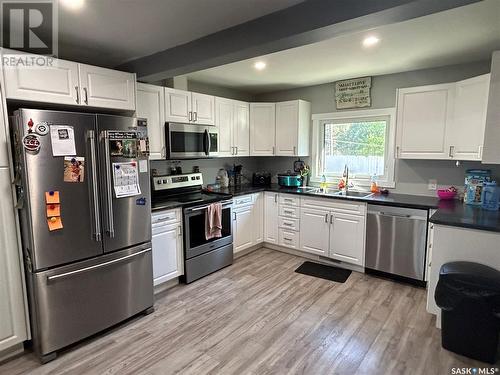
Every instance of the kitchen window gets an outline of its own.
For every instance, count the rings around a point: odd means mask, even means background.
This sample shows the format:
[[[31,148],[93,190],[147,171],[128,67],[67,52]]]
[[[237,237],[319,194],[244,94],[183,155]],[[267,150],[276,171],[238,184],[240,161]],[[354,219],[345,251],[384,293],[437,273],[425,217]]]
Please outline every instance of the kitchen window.
[[[394,128],[393,124],[395,110],[391,109],[386,109],[340,112],[327,114],[313,115],[314,129],[314,136],[313,155],[314,161],[313,180],[320,180],[322,175],[326,176],[329,182],[336,183],[342,176],[346,164],[349,168],[349,178],[356,185],[365,186],[369,185],[372,176],[376,176],[378,184],[388,187],[394,187]]]

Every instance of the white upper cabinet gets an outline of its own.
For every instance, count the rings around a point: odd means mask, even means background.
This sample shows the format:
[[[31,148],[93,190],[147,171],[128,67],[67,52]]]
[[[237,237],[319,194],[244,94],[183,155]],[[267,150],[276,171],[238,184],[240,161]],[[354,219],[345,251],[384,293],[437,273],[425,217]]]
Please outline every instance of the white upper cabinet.
[[[485,74],[480,76],[465,80],[456,83],[454,113],[452,124],[449,134],[449,141],[452,157],[458,160],[481,160],[484,137],[490,78],[490,74]]]
[[[234,101],[234,114],[233,137],[233,144],[235,148],[235,155],[242,156],[250,156],[250,120],[249,115],[250,111],[249,107],[249,103],[238,101]]]
[[[398,89],[397,130],[397,139],[396,154],[398,158],[407,159],[450,159],[449,145],[446,138],[446,134],[452,120],[453,110],[454,84],[437,85]]]
[[[210,95],[202,94],[193,92],[191,100],[192,106],[192,122],[194,123],[206,125],[215,125],[215,97]]]
[[[215,97],[208,95],[170,88],[165,88],[165,120],[168,122],[174,122],[189,123],[205,125],[215,125]]]
[[[276,107],[275,103],[250,103],[250,156],[270,156],[275,155],[276,115],[275,117]]]
[[[218,130],[219,139],[218,140],[218,148],[219,146],[218,155],[221,157],[234,155],[233,131],[234,125],[234,105],[233,101],[234,100],[216,97],[215,99],[216,117],[216,123]]]
[[[134,111],[136,102],[135,93],[136,76],[134,74],[57,59],[52,59],[52,66],[46,66],[38,68],[21,66],[4,68],[6,95],[7,99],[11,99],[68,105],[85,106]],[[3,50],[4,57],[9,54],[22,54],[22,52]]]
[[[58,59],[54,59],[54,65],[50,67],[45,67],[37,68],[33,67],[27,68],[21,66],[13,67],[4,67],[5,87],[6,95],[7,99],[11,99],[51,103],[73,105],[83,104],[80,94],[78,63]]]
[[[309,151],[311,120],[311,104],[302,100],[289,101],[276,103],[276,155],[283,156],[309,156]]]
[[[165,140],[164,125],[165,121],[164,94],[164,87],[141,83],[137,83],[137,103],[136,116],[139,118],[143,118],[147,119],[148,135],[149,139],[150,155],[150,160],[165,159]]]
[[[500,164],[500,105],[500,51],[495,51],[492,56],[490,81],[486,125],[484,140],[484,148],[482,158],[482,162],[485,163]]]
[[[135,110],[136,79],[134,74],[109,69],[83,64],[79,64],[79,68],[81,92],[81,99],[84,104],[92,107],[109,108],[127,110]]]
[[[215,97],[215,123],[218,128],[219,134],[219,156],[249,156],[249,104],[244,102],[236,101],[230,99]]]
[[[191,93],[187,91],[180,90],[169,88],[165,88],[165,122],[178,122],[187,123],[192,120],[191,97]]]
[[[396,153],[398,158],[407,159],[426,159],[481,160],[483,148],[490,83],[490,73],[454,83],[401,89],[398,90],[397,128]]]

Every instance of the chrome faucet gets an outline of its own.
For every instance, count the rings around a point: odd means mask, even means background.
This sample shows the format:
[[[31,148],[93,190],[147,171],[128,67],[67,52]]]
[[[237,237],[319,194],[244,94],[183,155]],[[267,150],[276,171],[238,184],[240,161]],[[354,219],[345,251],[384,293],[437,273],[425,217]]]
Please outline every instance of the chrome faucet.
[[[343,177],[345,178],[345,188],[346,192],[348,190],[349,182],[349,169],[347,165],[348,164],[345,164],[344,169]]]

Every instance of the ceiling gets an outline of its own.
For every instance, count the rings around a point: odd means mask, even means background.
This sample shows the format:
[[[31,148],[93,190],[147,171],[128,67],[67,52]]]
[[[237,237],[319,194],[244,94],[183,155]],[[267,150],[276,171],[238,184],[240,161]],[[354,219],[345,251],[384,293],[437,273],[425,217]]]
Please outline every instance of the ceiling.
[[[234,88],[254,94],[330,82],[343,79],[369,75],[380,75],[490,59],[492,50],[500,49],[500,0],[486,0],[474,4],[399,23],[387,25],[373,29],[346,35],[320,42],[267,55],[188,74],[188,79],[205,83]],[[370,48],[362,48],[362,40],[369,35],[376,35],[380,40],[379,44]],[[253,63],[261,60],[267,62],[267,67],[261,71],[254,70]]]
[[[84,0],[82,9],[70,9],[64,6],[64,0],[59,3],[59,58],[109,67],[114,67],[125,62],[192,41],[199,38],[297,4],[304,0],[135,0]]]

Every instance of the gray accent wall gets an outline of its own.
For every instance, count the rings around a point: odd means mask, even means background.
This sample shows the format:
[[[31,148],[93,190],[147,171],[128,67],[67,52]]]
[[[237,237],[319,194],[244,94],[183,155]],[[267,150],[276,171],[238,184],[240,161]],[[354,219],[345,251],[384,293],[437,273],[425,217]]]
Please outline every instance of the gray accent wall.
[[[188,80],[188,90],[191,91],[220,97],[234,99],[249,102],[253,100],[253,95],[249,93],[239,90],[227,87],[221,86],[217,86],[196,81]]]
[[[398,88],[452,82],[490,72],[490,61],[482,61],[473,63],[377,76],[372,77],[372,109],[378,108],[395,107],[396,103],[396,92]],[[396,180],[396,187],[393,191],[400,193],[406,193],[422,195],[435,195],[435,191],[429,191],[427,187],[428,179],[436,179],[439,186],[463,185],[465,170],[471,168],[485,168],[492,169],[494,175],[500,177],[500,167],[492,165],[484,165],[478,162],[465,162],[457,167],[453,161],[413,160],[396,160],[395,176]],[[318,85],[263,94],[254,96],[254,101],[281,101],[297,99],[303,99],[311,102],[313,114],[322,113],[336,112],[334,97],[334,83]],[[266,158],[266,167],[271,170],[281,170],[288,164],[292,165],[293,158]],[[310,163],[310,157],[306,160]],[[290,159],[288,163],[284,159]]]

